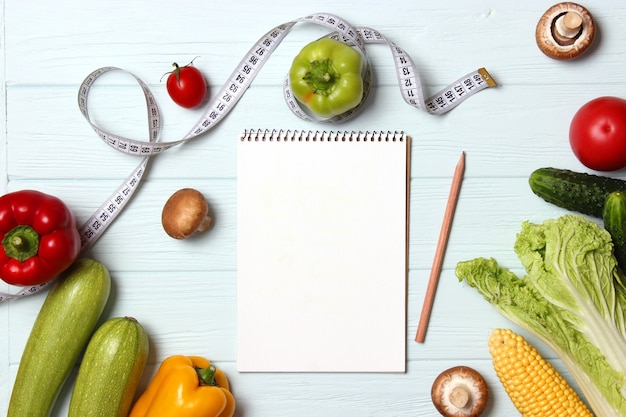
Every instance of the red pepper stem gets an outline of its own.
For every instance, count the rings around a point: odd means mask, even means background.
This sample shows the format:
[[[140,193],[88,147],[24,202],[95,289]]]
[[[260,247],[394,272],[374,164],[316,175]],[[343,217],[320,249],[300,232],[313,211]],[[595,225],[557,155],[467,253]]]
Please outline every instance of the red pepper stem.
[[[217,371],[216,367],[214,365],[210,365],[206,368],[195,367],[196,373],[198,374],[199,380],[200,385],[205,385],[218,386],[215,380],[215,376]]]
[[[39,235],[32,227],[25,225],[20,225],[15,227],[7,233],[5,235],[2,241],[2,245],[6,256],[22,262],[34,256],[38,253],[39,245]]]

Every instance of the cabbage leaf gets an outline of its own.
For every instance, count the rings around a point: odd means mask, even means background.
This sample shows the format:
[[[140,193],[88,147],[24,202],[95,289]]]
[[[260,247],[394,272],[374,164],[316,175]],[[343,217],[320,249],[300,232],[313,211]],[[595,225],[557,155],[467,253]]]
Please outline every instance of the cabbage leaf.
[[[526,276],[520,277],[507,268],[501,267],[494,258],[478,258],[458,263],[455,271],[459,280],[474,288],[504,316],[543,341],[556,353],[570,371],[595,414],[603,417],[626,416],[626,280],[613,254],[613,245],[609,233],[596,223],[580,215],[568,214],[558,218],[546,220],[543,224],[524,222],[515,242],[514,249],[526,272]]]

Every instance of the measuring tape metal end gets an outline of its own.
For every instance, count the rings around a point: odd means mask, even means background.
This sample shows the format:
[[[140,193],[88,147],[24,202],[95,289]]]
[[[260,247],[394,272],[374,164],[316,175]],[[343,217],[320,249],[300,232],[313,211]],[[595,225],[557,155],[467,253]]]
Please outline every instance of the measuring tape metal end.
[[[485,81],[489,87],[493,87],[497,86],[497,84],[493,78],[485,68],[480,68],[479,67],[478,72]]]

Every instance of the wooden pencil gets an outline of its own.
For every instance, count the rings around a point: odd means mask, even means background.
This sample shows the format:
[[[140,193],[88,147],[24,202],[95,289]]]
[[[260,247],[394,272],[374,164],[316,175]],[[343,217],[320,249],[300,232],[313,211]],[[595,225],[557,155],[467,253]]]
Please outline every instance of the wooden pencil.
[[[446,207],[434,258],[423,304],[417,331],[415,341],[419,343],[424,343],[426,332],[428,325],[441,270],[455,210],[465,169],[465,152],[462,152],[459,160],[455,169],[448,200]]]

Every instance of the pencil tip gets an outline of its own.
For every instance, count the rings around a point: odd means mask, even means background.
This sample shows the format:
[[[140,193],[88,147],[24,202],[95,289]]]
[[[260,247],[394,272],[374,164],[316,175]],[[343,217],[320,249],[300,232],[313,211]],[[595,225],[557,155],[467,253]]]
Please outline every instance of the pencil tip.
[[[464,165],[465,163],[465,151],[462,151],[458,162],[459,165],[462,164]]]

